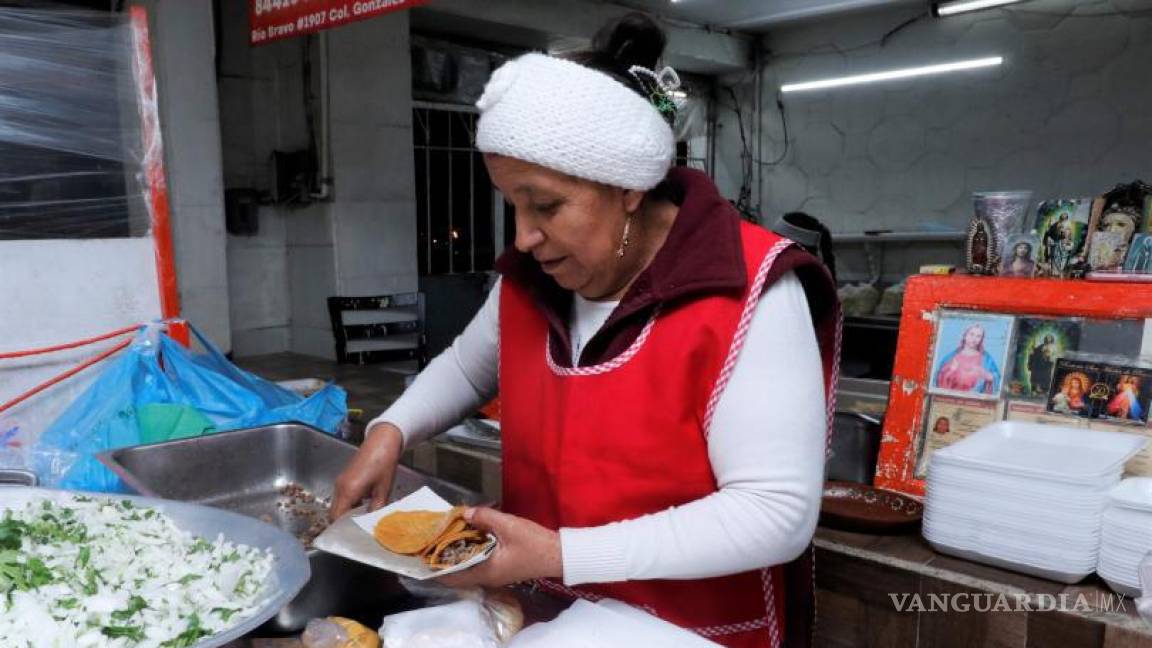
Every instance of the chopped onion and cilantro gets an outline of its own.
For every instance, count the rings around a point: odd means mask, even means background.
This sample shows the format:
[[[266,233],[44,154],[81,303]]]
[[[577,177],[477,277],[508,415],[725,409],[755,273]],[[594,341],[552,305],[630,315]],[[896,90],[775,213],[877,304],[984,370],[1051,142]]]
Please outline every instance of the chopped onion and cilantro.
[[[224,631],[255,611],[263,599],[263,586],[271,571],[273,559],[269,552],[224,541],[221,536],[213,543],[179,530],[168,517],[153,509],[135,506],[132,502],[77,497],[64,504],[42,499],[16,511],[7,511],[0,521],[0,648],[186,648],[211,635]]]

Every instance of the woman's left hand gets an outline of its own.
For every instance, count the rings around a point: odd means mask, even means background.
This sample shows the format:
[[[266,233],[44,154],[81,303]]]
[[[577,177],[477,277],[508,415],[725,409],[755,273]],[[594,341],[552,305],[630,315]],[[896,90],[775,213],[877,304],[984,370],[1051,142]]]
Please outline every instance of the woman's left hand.
[[[490,508],[473,508],[465,512],[465,520],[478,529],[492,533],[498,540],[497,548],[487,560],[466,570],[441,577],[436,580],[448,586],[460,588],[479,586],[496,587],[538,578],[563,577],[563,567],[559,533],[523,518],[500,512]]]

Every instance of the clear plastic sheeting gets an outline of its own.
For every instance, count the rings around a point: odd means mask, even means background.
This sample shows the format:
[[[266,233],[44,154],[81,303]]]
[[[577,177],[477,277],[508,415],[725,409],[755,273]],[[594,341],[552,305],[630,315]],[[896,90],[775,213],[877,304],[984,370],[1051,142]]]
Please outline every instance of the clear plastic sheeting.
[[[82,238],[113,238],[145,235],[149,225],[142,170],[142,132],[133,68],[133,41],[128,15],[96,12],[0,8],[0,240]]]

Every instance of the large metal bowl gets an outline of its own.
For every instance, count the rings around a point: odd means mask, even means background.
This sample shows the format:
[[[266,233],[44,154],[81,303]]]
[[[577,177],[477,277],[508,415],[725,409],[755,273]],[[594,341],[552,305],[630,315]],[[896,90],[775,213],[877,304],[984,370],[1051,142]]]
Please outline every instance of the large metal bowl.
[[[119,476],[129,487],[142,494],[223,508],[272,523],[295,536],[305,532],[313,516],[294,513],[302,506],[281,492],[289,484],[299,485],[321,500],[313,514],[322,514],[336,478],[356,453],[356,447],[307,425],[294,423],[220,433],[202,437],[133,447],[103,453],[99,459]],[[312,568],[312,581],[260,631],[273,634],[300,631],[311,618],[337,615],[349,617],[374,625],[386,614],[419,606],[393,574],[312,549],[307,552]],[[399,465],[391,495],[394,500],[427,485],[453,504],[482,504],[481,495]]]
[[[226,540],[270,551],[275,558],[273,572],[265,587],[266,600],[257,612],[229,630],[206,638],[197,643],[194,648],[212,648],[225,645],[250,633],[271,618],[298,594],[310,578],[310,564],[302,546],[294,537],[280,530],[245,516],[205,506],[138,496],[115,496],[116,500],[130,499],[136,505],[154,508],[169,516],[180,529],[201,537],[214,539],[222,533]],[[62,504],[78,493],[21,486],[0,485],[0,511],[22,508],[29,503],[48,499]],[[110,497],[104,494],[83,493],[92,497]]]

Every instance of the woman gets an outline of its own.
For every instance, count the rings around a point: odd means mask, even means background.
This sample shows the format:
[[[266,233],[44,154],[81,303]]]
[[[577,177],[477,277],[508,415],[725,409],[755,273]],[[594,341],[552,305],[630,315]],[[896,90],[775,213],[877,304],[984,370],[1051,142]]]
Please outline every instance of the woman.
[[[338,516],[369,493],[374,507],[384,503],[401,449],[438,433],[500,392],[503,442],[503,510],[479,508],[468,512],[471,523],[497,535],[500,545],[487,562],[439,580],[452,586],[499,585],[531,580],[562,596],[619,598],[727,646],[803,645],[809,639],[812,570],[806,561],[783,567],[808,551],[818,514],[839,312],[832,283],[817,260],[780,237],[744,222],[704,174],[673,168],[674,72],[654,73],[665,40],[651,20],[635,14],[598,38],[594,50],[569,61],[530,53],[496,70],[481,100],[477,141],[494,184],[515,207],[516,243],[497,263],[502,277],[480,312],[450,349],[432,362],[397,403],[371,423],[365,444],[337,482],[332,513]]]
[[[987,394],[995,393],[1000,377],[1000,371],[994,359],[984,349],[985,330],[981,324],[974,324],[966,328],[962,336],[960,347],[945,358],[936,376],[936,386],[945,389],[957,391]]]

